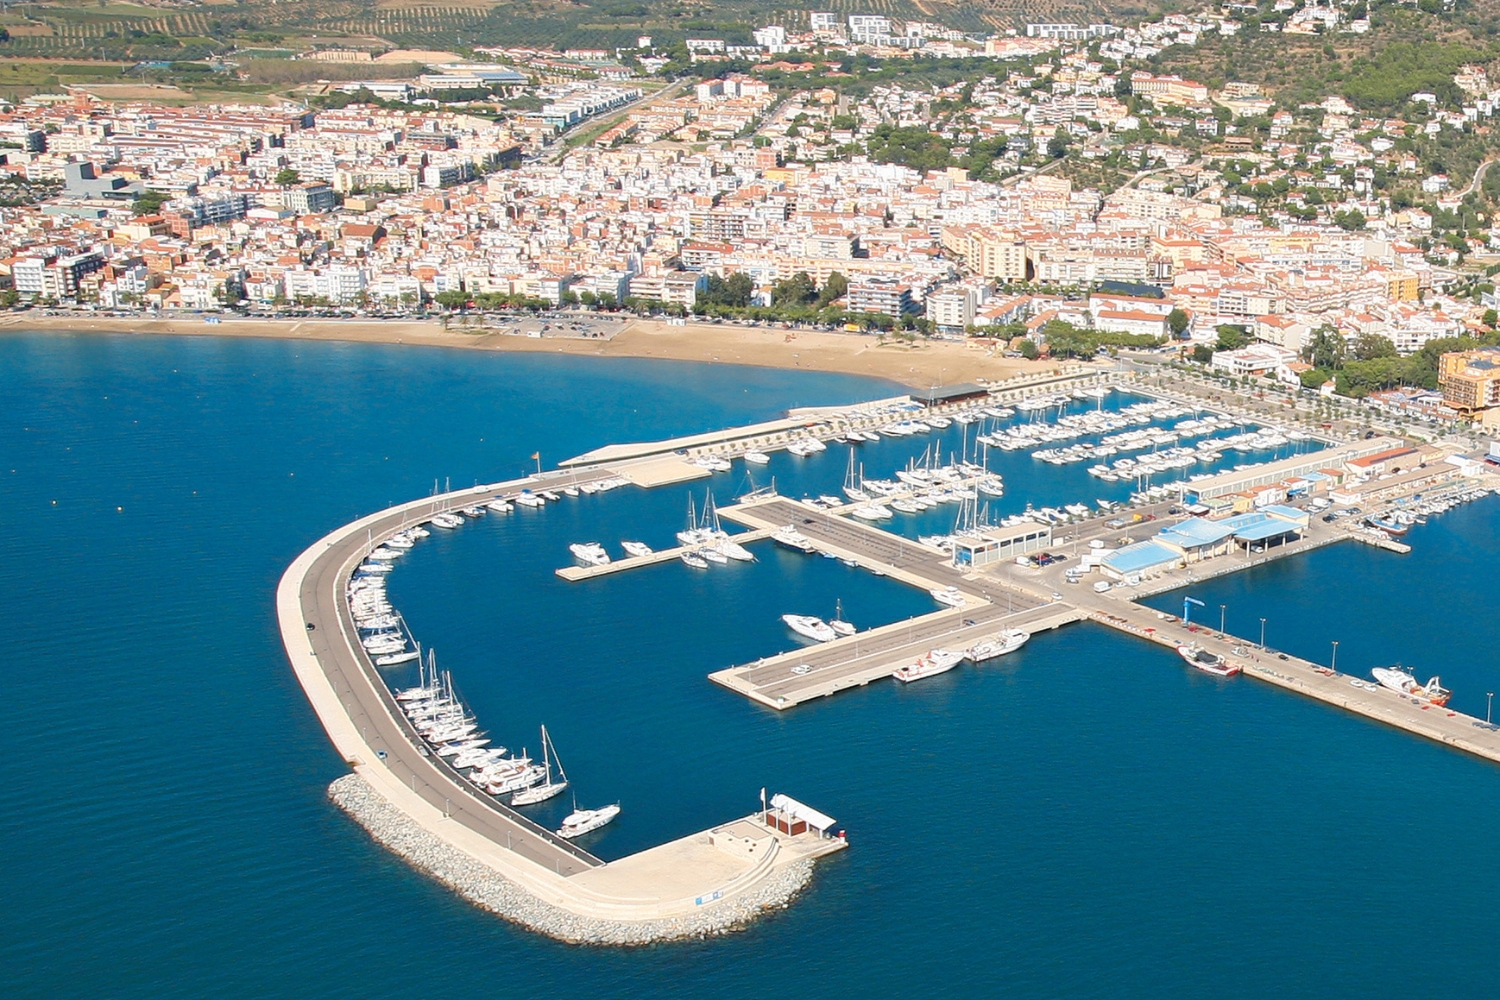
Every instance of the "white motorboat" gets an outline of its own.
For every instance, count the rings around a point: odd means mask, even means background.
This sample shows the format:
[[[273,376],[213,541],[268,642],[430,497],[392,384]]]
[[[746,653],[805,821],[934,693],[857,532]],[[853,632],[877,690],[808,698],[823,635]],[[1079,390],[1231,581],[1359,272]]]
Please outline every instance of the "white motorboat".
[[[951,607],[959,608],[965,606],[966,600],[955,585],[944,588],[933,588],[929,590],[930,595],[939,603]]]
[[[573,839],[603,827],[617,817],[621,810],[620,804],[612,804],[596,810],[576,809],[563,820],[556,834],[565,839]]]
[[[644,543],[636,541],[623,541],[621,544],[623,548],[630,557],[641,557],[653,554],[653,549],[648,545]]]
[[[895,670],[892,675],[897,680],[906,683],[944,673],[954,668],[965,656],[964,652],[941,649],[935,649],[918,658],[914,663]]]
[[[485,503],[485,506],[492,511],[499,513],[511,513],[514,509],[514,504],[498,498]]]
[[[590,542],[588,543],[576,543],[569,546],[570,551],[576,559],[588,565],[599,566],[607,565],[612,560],[600,543]]]
[[[526,491],[515,497],[514,502],[518,505],[531,508],[540,508],[545,506],[545,500],[539,496]]]
[[[983,662],[1016,651],[1030,639],[1030,634],[1020,629],[1009,629],[995,636],[977,643],[966,652],[966,658],[975,663]]]
[[[578,497],[581,495],[578,487],[570,485],[563,488],[563,493],[568,496],[574,498]]]
[[[747,548],[729,538],[724,538],[719,541],[716,547],[718,551],[730,559],[738,561],[755,561],[755,556]]]
[[[692,551],[683,551],[680,555],[681,561],[689,567],[697,569],[707,569],[709,564],[706,559],[697,553]]]
[[[818,642],[828,642],[837,638],[837,632],[827,623],[818,617],[790,614],[786,614],[781,617],[786,626],[800,635]]]
[[[459,741],[446,744],[435,751],[441,757],[453,757],[457,759],[465,753],[482,748],[489,744],[491,741],[488,737]]]
[[[772,534],[772,540],[786,547],[805,553],[814,552],[814,547],[809,539],[795,529],[791,524],[778,530]]]
[[[699,555],[708,562],[719,565],[727,565],[730,558],[716,547],[706,547],[699,550]]]
[[[545,781],[515,792],[511,800],[511,806],[520,806],[538,803],[549,799],[559,794],[567,788],[568,782],[560,761],[557,756],[544,724],[541,731],[544,760],[542,766],[546,774]],[[560,780],[553,781],[552,768],[555,763]]]
[[[768,465],[771,459],[769,455],[759,451],[752,450],[745,453],[743,457],[746,463],[756,465]]]

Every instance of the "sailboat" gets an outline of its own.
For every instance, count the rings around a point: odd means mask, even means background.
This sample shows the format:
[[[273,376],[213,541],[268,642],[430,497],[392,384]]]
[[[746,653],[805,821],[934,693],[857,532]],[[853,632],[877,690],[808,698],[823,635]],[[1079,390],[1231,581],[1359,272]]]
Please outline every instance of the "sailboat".
[[[871,499],[870,495],[862,488],[862,470],[858,473],[856,472],[855,457],[855,450],[851,448],[845,482],[843,486],[843,492],[849,499],[857,501],[867,501]]]
[[[563,792],[568,787],[568,781],[545,726],[541,725],[541,734],[544,756],[543,767],[547,773],[544,783],[520,790],[514,793],[511,800],[511,806],[531,805],[547,800]],[[560,780],[554,781],[552,775],[552,767],[555,763]]]
[[[826,623],[840,638],[854,635],[857,630],[852,624],[843,619],[841,600],[836,600],[836,616]]]
[[[688,496],[687,519],[687,529],[676,533],[676,537],[682,545],[693,545],[705,540],[703,534],[698,524],[698,519],[692,495],[690,492]]]

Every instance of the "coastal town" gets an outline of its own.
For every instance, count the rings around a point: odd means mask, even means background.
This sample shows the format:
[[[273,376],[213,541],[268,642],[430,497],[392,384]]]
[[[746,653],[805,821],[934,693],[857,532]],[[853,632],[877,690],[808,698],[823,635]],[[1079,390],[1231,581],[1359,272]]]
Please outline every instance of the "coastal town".
[[[746,67],[662,86],[644,75],[667,64],[644,35],[634,52],[489,48],[396,85],[373,79],[343,82],[318,101],[265,106],[107,101],[83,89],[16,100],[0,116],[9,199],[0,211],[0,300],[11,306],[127,317],[250,315],[503,317],[528,312],[711,318],[894,336],[974,340],[1030,360],[1162,347],[1222,374],[1371,400],[1390,411],[1444,423],[1484,421],[1495,405],[1496,249],[1475,196],[1489,190],[1488,159],[1468,177],[1449,177],[1416,140],[1487,135],[1500,92],[1481,65],[1458,66],[1445,93],[1408,94],[1405,117],[1367,115],[1339,93],[1287,108],[1250,82],[1205,83],[1135,67],[1144,59],[1247,28],[1233,13],[1174,14],[1133,26],[1040,23],[978,40],[934,24],[812,11],[802,31],[768,23],[749,47],[690,37],[684,47],[700,75],[733,58]],[[915,61],[973,67],[949,82],[844,72],[852,60]],[[1282,30],[1366,31],[1343,7],[1280,5]],[[477,88],[488,96],[534,94],[536,109],[496,115],[418,95],[469,94]]]

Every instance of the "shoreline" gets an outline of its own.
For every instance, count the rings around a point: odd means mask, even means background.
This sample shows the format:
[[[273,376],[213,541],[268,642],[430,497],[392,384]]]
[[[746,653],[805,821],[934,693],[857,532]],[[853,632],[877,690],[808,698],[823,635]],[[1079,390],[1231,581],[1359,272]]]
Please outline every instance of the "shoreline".
[[[914,389],[986,379],[991,381],[1057,369],[1055,362],[993,356],[987,348],[955,341],[918,341],[909,346],[873,335],[692,322],[677,327],[661,321],[633,319],[621,323],[592,316],[543,321],[524,317],[499,327],[426,320],[319,319],[295,320],[222,318],[217,324],[198,318],[163,319],[42,315],[26,312],[0,317],[0,332],[60,332],[275,339],[437,347],[498,352],[545,353],[687,361],[869,376],[898,382]],[[540,331],[543,322],[553,325],[580,323],[603,334],[595,337]]]

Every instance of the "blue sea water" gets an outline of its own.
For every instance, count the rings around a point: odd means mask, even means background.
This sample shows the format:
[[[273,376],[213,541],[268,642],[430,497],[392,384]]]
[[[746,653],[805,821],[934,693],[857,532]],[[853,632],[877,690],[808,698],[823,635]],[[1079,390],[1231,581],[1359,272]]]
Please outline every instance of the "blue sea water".
[[[793,645],[776,618],[787,610],[829,614],[836,599],[861,627],[929,610],[927,596],[827,561],[756,545],[760,563],[695,574],[676,564],[574,586],[553,576],[572,540],[669,542],[689,490],[622,491],[481,521],[421,544],[392,577],[391,594],[496,735],[522,745],[546,722],[582,796],[626,807],[591,847],[612,858],[751,810],[762,784],[797,795],[837,816],[853,841],[790,909],[727,939],[630,951],[576,949],[523,933],[469,906],[382,851],[325,800],[326,784],[344,771],[285,664],[271,598],[285,564],[330,527],[445,482],[490,481],[606,443],[668,436],[776,416],[788,406],[852,401],[897,391],[871,379],[700,365],[248,340],[0,336],[0,597],[12,639],[0,742],[10,767],[0,790],[0,997],[563,995],[699,998],[796,989],[834,996],[1479,996],[1493,993],[1500,776],[1494,766],[1244,679],[1225,682],[1187,672],[1170,652],[1088,625],[1046,634],[991,668],[965,668],[905,689],[882,683],[776,715],[707,682],[707,671]],[[1401,660],[1443,675],[1460,710],[1479,713],[1500,679],[1493,605],[1497,500],[1485,500],[1413,529],[1408,557],[1345,544],[1190,589],[1250,637],[1266,616],[1268,644],[1316,658],[1337,638],[1343,670]],[[1004,509],[1109,496],[1078,467],[1049,467],[1007,452]],[[836,492],[848,457],[833,450],[799,468],[780,455],[772,469],[784,491]],[[927,444],[911,438],[865,452],[882,476]],[[726,503],[744,475],[739,469],[706,483]]]

